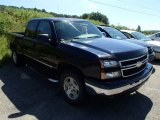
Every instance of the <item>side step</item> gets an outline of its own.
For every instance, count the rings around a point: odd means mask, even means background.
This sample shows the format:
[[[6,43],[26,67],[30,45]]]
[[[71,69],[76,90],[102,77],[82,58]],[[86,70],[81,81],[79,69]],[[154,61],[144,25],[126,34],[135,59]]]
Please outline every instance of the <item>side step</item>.
[[[46,76],[42,74],[41,74],[38,72],[32,67],[26,64],[25,66],[32,70],[33,71],[37,74],[44,77],[45,79],[46,77]],[[60,80],[56,80],[51,78],[47,78],[47,80],[51,81],[49,82],[58,83],[59,81]]]
[[[60,81],[53,79],[49,78],[47,79],[51,82],[58,83]]]

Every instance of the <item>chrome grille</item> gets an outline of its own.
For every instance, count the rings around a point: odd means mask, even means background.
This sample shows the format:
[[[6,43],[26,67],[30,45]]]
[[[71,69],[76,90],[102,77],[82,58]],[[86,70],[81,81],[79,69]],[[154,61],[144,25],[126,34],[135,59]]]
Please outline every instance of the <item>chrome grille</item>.
[[[137,74],[141,72],[145,69],[148,59],[148,57],[146,53],[145,55],[132,59],[124,60],[120,61],[121,71],[123,77],[129,77]]]

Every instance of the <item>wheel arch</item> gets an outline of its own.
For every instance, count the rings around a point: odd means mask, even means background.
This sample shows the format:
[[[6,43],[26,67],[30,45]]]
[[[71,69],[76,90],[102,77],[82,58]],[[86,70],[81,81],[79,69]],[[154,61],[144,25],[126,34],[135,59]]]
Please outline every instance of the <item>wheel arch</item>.
[[[85,76],[84,75],[81,69],[78,67],[74,65],[67,63],[61,62],[63,63],[59,63],[58,68],[58,72],[60,76],[64,71],[72,71],[80,76],[84,79]]]
[[[10,47],[11,51],[16,50],[16,45],[12,43],[10,43]]]

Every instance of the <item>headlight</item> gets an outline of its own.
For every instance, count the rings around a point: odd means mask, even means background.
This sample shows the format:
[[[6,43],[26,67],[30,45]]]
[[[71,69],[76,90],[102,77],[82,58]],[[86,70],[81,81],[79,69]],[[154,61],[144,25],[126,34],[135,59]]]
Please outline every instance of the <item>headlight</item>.
[[[109,72],[105,74],[105,78],[108,79],[114,78],[121,77],[121,72],[120,71],[116,71],[114,72]]]
[[[114,68],[115,66],[115,68],[119,66],[118,62],[116,61],[112,61],[104,60],[106,61],[101,61],[101,79],[106,80],[104,79],[109,79],[114,78],[121,77],[121,72],[117,70],[118,71],[108,71],[106,72],[107,69]]]
[[[102,61],[101,64],[104,68],[117,67],[118,67],[118,62],[116,61],[110,61],[104,60],[106,61]]]

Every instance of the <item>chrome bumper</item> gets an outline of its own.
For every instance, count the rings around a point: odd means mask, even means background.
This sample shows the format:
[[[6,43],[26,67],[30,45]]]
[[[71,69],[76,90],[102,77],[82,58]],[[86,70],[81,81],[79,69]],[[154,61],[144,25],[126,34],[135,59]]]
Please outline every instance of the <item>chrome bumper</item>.
[[[91,88],[98,94],[102,94],[110,96],[110,95],[114,95],[122,93],[133,88],[143,84],[143,83],[147,81],[150,76],[151,76],[153,68],[152,68],[146,77],[145,77],[137,82],[135,82],[131,84],[121,87],[112,89],[105,89],[97,87],[87,83],[85,83],[86,85],[87,86]]]

